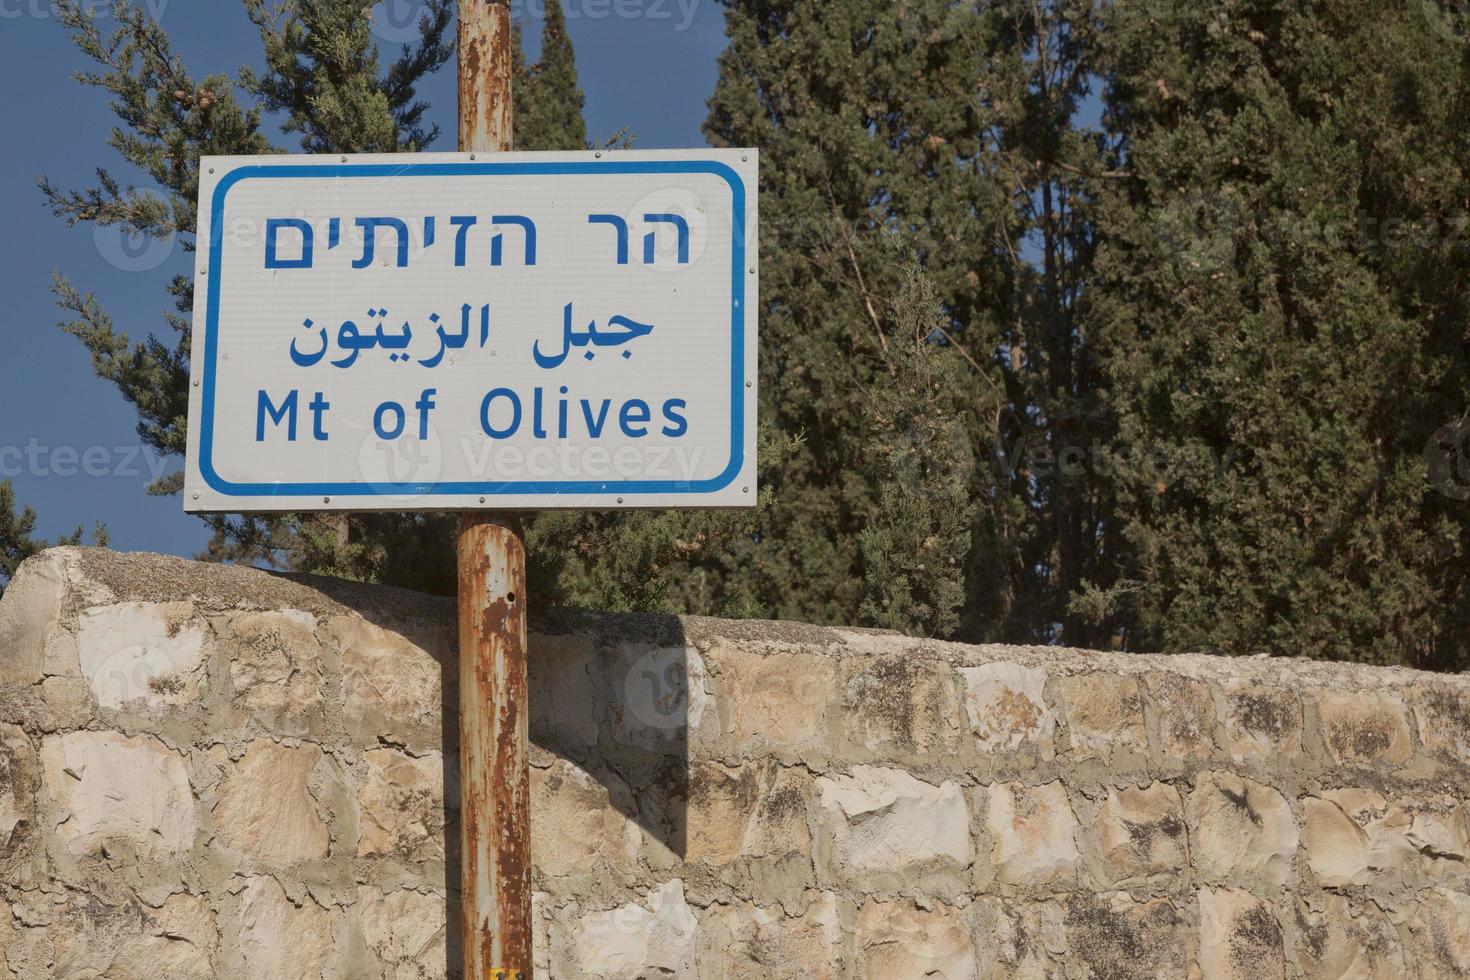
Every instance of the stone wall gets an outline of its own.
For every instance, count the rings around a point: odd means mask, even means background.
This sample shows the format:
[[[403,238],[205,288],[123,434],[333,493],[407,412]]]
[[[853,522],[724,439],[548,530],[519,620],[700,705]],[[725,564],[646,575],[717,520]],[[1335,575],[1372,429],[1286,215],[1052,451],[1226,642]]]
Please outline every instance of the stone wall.
[[[532,655],[538,974],[549,977],[970,978],[1051,977],[1466,977],[1470,970],[1470,678],[1262,658],[1148,657],[1038,648],[959,646],[862,631],[668,617],[561,614],[535,622]],[[61,548],[25,563],[0,609],[0,978],[408,978],[444,976],[458,960],[456,870],[455,775],[452,603],[411,593],[146,556]]]

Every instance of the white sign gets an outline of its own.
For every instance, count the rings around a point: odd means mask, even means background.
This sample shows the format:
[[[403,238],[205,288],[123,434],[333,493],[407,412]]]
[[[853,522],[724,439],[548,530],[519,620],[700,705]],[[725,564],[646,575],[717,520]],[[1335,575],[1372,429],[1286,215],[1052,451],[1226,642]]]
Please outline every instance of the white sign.
[[[205,157],[202,165],[184,506],[190,511],[405,510],[741,506],[755,503],[757,170],[756,150],[545,153]]]

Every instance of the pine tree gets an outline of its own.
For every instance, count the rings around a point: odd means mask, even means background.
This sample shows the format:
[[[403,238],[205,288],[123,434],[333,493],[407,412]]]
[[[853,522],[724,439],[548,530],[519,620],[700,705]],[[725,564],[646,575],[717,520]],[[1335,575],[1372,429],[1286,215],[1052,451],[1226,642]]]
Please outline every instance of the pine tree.
[[[15,511],[15,500],[11,480],[0,481],[0,594],[22,561],[44,548],[46,544],[32,537],[37,517],[35,510],[28,506],[19,512]]]
[[[33,537],[37,515],[33,508],[27,506],[17,513],[13,488],[10,480],[0,481],[0,597],[22,561],[49,547],[82,544],[85,530],[79,526],[71,534],[60,536],[54,543]],[[99,522],[93,531],[93,543],[100,547],[106,547],[108,539],[106,528]]]
[[[1127,548],[1114,561],[1124,588],[1099,587],[1090,606],[1132,648],[1302,655],[1448,668],[1470,664],[1465,566],[1470,513],[1427,481],[1423,454],[1437,428],[1466,414],[1470,253],[1463,247],[1470,154],[1470,65],[1463,40],[1433,21],[1434,4],[1401,6],[1354,0],[1325,5],[1263,0],[1204,6],[1119,7],[1109,29],[1109,119],[1123,139],[1116,162],[1130,172],[1101,205],[1105,229],[1092,286],[1114,434],[1110,465],[1118,498],[1113,519]]]
[[[519,23],[514,27],[513,50],[517,63],[513,78],[514,148],[521,150],[578,150],[586,148],[587,138],[583,109],[585,98],[579,85],[573,50],[560,0],[548,0],[545,7],[540,60],[527,67],[520,41]]]
[[[264,111],[280,115],[285,131],[298,133],[302,149],[314,152],[408,151],[423,147],[438,131],[422,124],[427,105],[415,98],[415,87],[452,55],[447,38],[453,0],[429,0],[419,26],[420,39],[382,70],[365,8],[354,0],[294,0],[271,8],[262,0],[245,0],[246,13],[262,35],[265,71],[193,78],[162,27],[139,6],[121,2],[114,7],[115,31],[104,34],[86,3],[64,0],[56,4],[58,19],[97,70],[78,75],[79,82],[108,92],[119,120],[108,141],[115,152],[154,181],[155,189],[126,188],[100,167],[96,187],[66,191],[44,180],[41,187],[53,212],[69,224],[121,225],[133,233],[156,238],[174,237],[186,251],[193,251],[200,156],[269,153],[275,149],[261,130]],[[444,592],[454,590],[451,522],[433,515],[374,514],[348,517],[317,515],[212,517],[209,556],[222,560],[259,561]],[[71,316],[61,327],[85,344],[98,375],[112,382],[139,413],[139,436],[161,455],[183,455],[186,439],[192,276],[177,276],[167,286],[175,309],[164,316],[172,341],[151,334],[137,341],[117,328],[96,296],[82,293],[59,273],[52,284],[59,306]],[[149,489],[155,493],[178,493],[183,477],[175,471]]]

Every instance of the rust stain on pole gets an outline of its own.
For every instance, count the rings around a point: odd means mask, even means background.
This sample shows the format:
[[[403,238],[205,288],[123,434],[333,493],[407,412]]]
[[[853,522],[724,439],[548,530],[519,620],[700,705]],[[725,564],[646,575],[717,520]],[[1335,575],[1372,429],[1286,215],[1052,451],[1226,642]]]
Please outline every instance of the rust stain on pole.
[[[528,748],[525,550],[519,520],[506,514],[465,514],[461,520],[458,541],[458,582],[462,860],[462,934],[466,980],[531,980],[533,949]],[[458,0],[459,150],[466,152],[508,151],[512,145],[511,30],[509,0]]]
[[[463,515],[458,536],[459,575],[458,579],[462,857],[462,914],[466,979],[499,976],[529,980],[532,968],[531,875],[529,836],[528,702],[524,541],[517,518],[503,514]]]
[[[511,20],[508,0],[458,0],[458,130],[460,151],[509,151],[512,145],[511,50]]]

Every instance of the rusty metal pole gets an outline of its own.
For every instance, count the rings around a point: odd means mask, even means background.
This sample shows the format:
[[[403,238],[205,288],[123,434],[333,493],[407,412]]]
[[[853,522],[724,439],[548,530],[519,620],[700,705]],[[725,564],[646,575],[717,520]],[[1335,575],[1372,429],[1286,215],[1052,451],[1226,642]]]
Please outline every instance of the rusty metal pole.
[[[462,936],[465,980],[530,980],[532,973],[531,868],[529,838],[528,704],[525,547],[519,520],[511,514],[467,513],[462,515],[457,542],[458,572],[460,753],[461,771]],[[509,151],[512,142],[511,33],[509,0],[458,0],[459,150],[466,152]]]
[[[466,152],[506,152],[512,146],[511,27],[509,0],[458,0],[458,66],[459,150]]]

